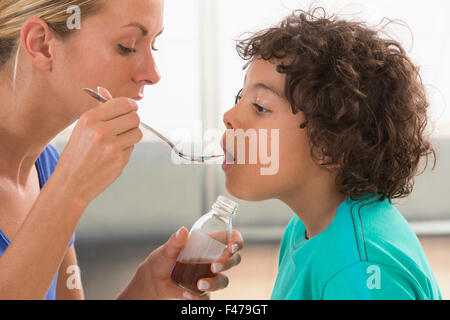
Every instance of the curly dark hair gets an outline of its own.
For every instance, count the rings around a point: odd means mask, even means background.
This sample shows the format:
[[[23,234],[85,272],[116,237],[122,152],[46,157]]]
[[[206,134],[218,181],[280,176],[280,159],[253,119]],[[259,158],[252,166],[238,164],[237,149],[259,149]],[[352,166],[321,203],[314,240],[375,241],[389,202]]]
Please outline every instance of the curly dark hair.
[[[280,61],[276,71],[286,74],[285,94],[291,105],[293,113],[303,112],[307,121],[299,126],[307,129],[313,158],[324,166],[336,168],[336,182],[342,193],[354,199],[360,199],[373,193],[381,200],[405,197],[411,193],[422,156],[426,158],[425,169],[431,155],[436,163],[436,154],[425,133],[428,120],[427,111],[429,105],[418,67],[414,65],[399,42],[381,37],[381,32],[367,26],[364,22],[346,21],[328,15],[323,8],[313,8],[308,11],[296,10],[278,25],[237,41],[236,49],[242,58],[249,61],[244,68],[254,59],[275,60]]]

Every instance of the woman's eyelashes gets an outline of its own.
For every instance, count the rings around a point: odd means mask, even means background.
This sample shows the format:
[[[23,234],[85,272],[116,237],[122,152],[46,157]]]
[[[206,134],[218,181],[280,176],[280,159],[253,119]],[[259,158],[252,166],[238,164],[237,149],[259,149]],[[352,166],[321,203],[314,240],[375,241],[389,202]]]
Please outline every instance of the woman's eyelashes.
[[[123,55],[128,55],[132,53],[135,53],[136,51],[136,49],[134,48],[130,48],[125,46],[121,44],[118,44],[118,46],[119,52]]]
[[[121,44],[118,44],[119,53],[123,55],[129,55],[137,52],[137,49],[135,48],[130,48],[125,46]],[[153,51],[157,51],[159,50],[155,48],[153,44],[152,49]]]

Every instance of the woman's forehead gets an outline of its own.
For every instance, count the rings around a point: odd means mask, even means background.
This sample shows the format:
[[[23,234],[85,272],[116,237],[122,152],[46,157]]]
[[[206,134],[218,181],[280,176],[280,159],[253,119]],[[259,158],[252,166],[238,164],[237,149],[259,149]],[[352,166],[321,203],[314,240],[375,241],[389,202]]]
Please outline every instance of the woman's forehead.
[[[109,23],[112,28],[114,25],[121,26],[130,24],[141,25],[147,30],[160,29],[158,32],[162,29],[163,21],[163,14],[164,4],[163,0],[109,0],[104,2],[103,10],[99,14]]]

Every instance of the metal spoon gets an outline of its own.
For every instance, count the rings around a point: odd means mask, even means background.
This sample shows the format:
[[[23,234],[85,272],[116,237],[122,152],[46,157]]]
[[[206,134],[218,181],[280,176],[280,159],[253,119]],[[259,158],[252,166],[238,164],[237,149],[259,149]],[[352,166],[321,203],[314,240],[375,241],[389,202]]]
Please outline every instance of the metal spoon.
[[[142,127],[150,131],[170,146],[171,149],[181,158],[188,160],[192,162],[198,162],[203,163],[208,160],[215,158],[223,157],[224,155],[201,156],[190,156],[186,155],[180,151],[175,147],[175,144],[151,127],[141,121],[140,124]],[[104,103],[109,100],[103,97],[93,90],[88,88],[82,89],[92,97],[100,102]]]

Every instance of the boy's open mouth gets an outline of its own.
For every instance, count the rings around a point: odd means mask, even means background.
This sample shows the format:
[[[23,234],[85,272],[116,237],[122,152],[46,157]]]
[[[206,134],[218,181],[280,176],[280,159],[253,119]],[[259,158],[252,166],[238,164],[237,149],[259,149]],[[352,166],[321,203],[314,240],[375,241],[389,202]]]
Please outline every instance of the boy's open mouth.
[[[223,138],[221,141],[221,146],[224,152],[225,156],[223,166],[228,169],[230,167],[235,164],[234,152],[231,152],[227,150],[225,140],[225,134]]]
[[[227,148],[223,146],[222,148],[224,152],[225,156],[225,162],[229,164],[234,163],[235,163],[235,159],[232,153],[231,153],[226,149]]]
[[[225,162],[228,163],[235,163],[235,160],[233,155],[231,154],[224,148],[225,156]]]

